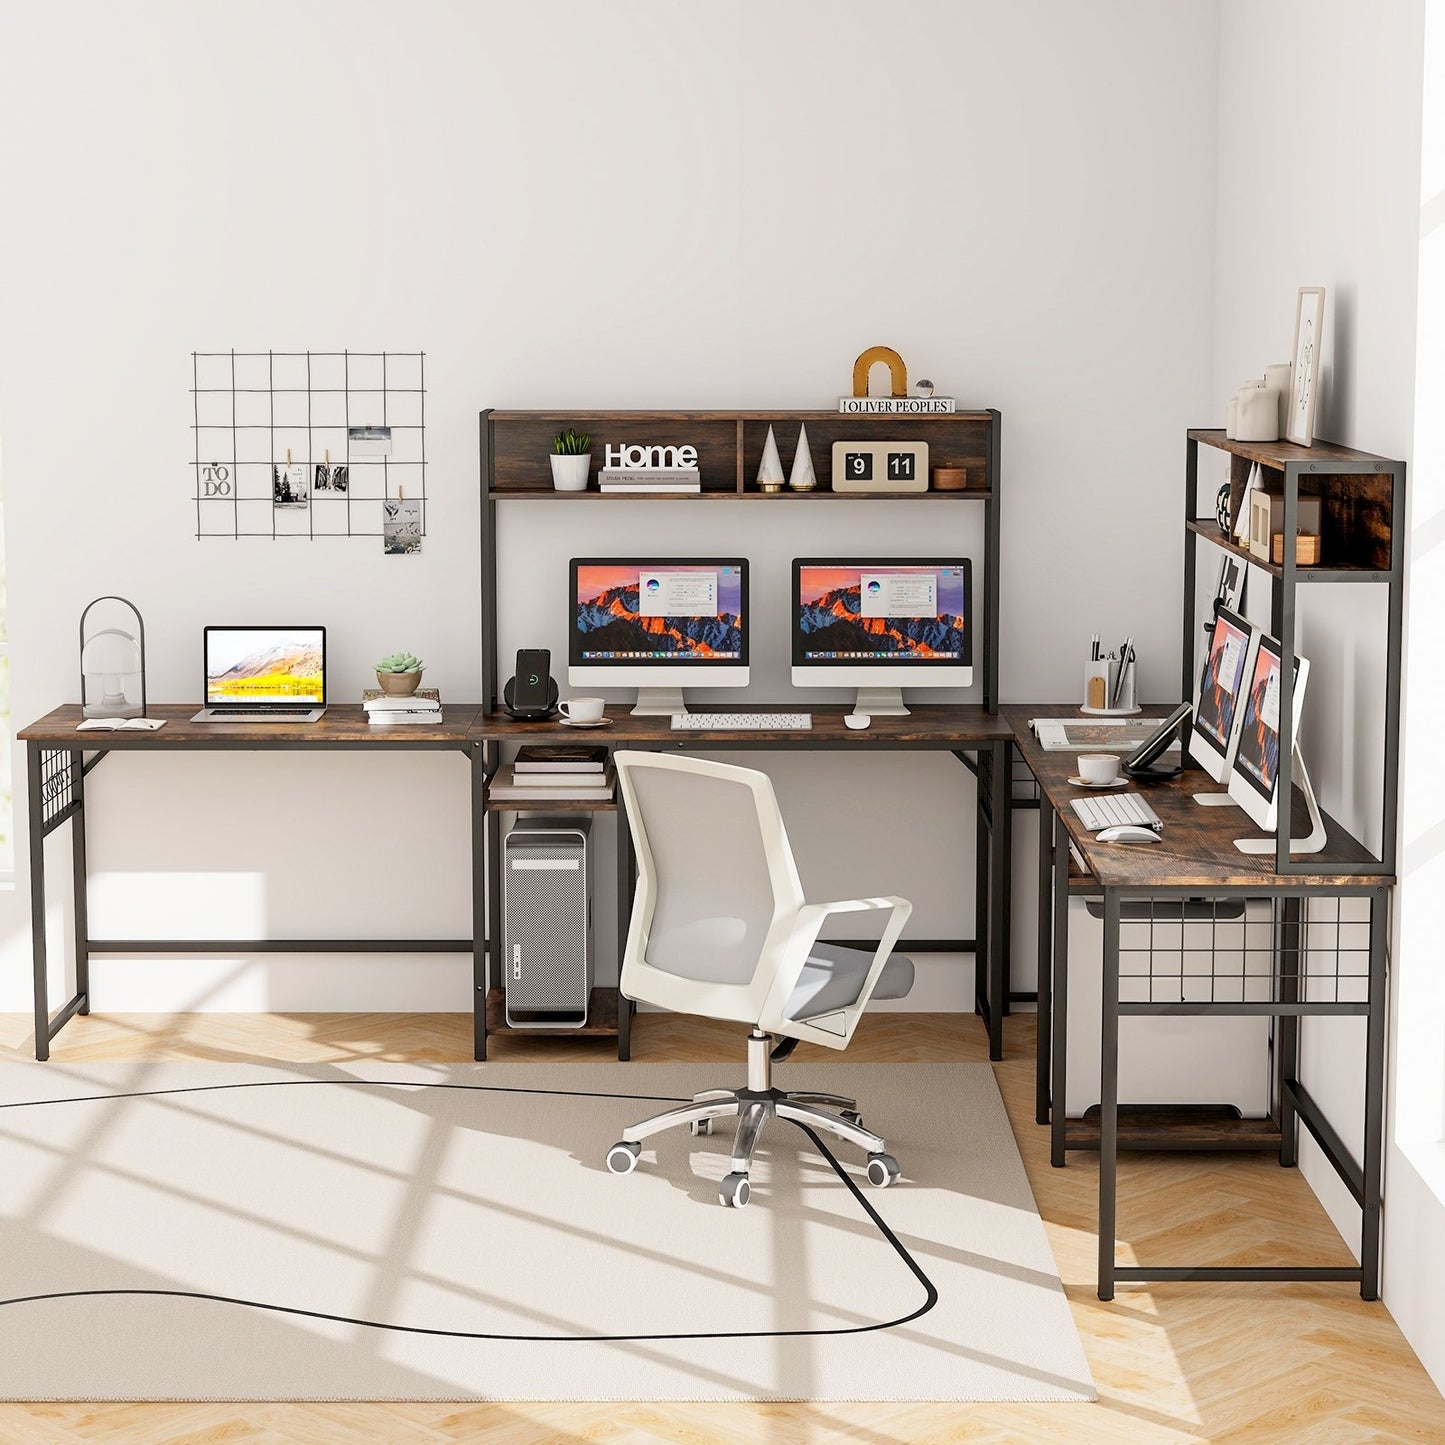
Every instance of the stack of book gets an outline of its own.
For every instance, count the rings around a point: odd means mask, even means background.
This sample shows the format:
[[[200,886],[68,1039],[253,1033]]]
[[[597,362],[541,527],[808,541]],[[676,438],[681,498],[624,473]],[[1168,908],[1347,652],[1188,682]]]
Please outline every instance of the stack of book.
[[[685,492],[697,493],[701,491],[700,474],[698,467],[677,468],[601,468],[598,473],[600,490],[605,493],[670,493]]]
[[[414,694],[403,696],[388,694],[376,689],[369,689],[362,693],[363,706],[370,724],[375,726],[416,725],[436,725],[442,721],[442,707],[437,689],[418,689]]]
[[[536,745],[521,748],[514,763],[501,765],[489,786],[489,797],[497,802],[565,805],[570,802],[605,802],[613,799],[614,775],[606,748],[597,746]]]

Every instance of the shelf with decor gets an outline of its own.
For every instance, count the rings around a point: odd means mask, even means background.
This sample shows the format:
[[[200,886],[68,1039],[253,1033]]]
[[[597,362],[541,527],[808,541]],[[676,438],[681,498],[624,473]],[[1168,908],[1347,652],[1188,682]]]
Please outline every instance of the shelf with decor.
[[[1405,462],[1322,440],[1308,447],[1285,441],[1239,441],[1214,428],[1187,431],[1184,521],[1185,559],[1181,697],[1194,698],[1199,672],[1200,617],[1197,612],[1198,540],[1257,568],[1271,579],[1270,630],[1282,644],[1280,703],[1279,790],[1288,797],[1294,780],[1293,681],[1298,584],[1375,584],[1386,588],[1384,658],[1382,794],[1380,816],[1380,856],[1360,869],[1394,874],[1396,844],[1403,619]],[[1266,557],[1233,538],[1254,468],[1258,468],[1256,491],[1271,499],[1271,548],[1280,558]],[[1213,498],[1200,496],[1200,448],[1221,452],[1228,458],[1228,507],[1224,509],[1222,481],[1219,512],[1227,511],[1231,535],[1224,534],[1216,517],[1201,516]],[[1280,875],[1327,872],[1330,866],[1291,854],[1291,829],[1279,829],[1274,863]],[[1301,561],[1282,539],[1299,535],[1302,512],[1318,507],[1318,530],[1308,538],[1318,556]]]

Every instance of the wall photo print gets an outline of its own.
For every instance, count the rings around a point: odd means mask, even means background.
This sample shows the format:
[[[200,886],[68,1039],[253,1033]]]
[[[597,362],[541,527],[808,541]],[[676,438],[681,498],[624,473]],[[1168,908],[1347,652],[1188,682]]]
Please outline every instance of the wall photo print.
[[[422,526],[421,503],[419,499],[385,499],[383,506],[383,526],[384,554],[389,555],[408,555],[420,553],[422,547]]]
[[[309,506],[308,469],[305,464],[289,462],[285,464],[273,464],[273,506],[278,509],[302,509]]]
[[[348,490],[348,467],[343,464],[332,465],[328,462],[315,464],[314,481],[314,491],[318,493],[327,492],[335,494],[346,494]]]

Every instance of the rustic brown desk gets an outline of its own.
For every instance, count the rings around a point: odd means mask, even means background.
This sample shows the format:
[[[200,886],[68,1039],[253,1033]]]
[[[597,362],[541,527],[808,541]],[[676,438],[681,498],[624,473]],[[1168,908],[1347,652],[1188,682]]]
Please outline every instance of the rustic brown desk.
[[[900,945],[917,952],[972,952],[975,957],[975,1005],[989,1029],[991,1059],[1002,1058],[1002,1020],[1008,1006],[1009,874],[1011,827],[1009,801],[1013,730],[1003,716],[976,705],[919,704],[905,717],[875,717],[869,729],[853,732],[843,724],[846,705],[811,705],[811,730],[673,732],[668,717],[633,717],[624,707],[608,707],[609,726],[586,732],[553,722],[521,722],[497,712],[477,716],[470,738],[482,754],[485,778],[490,779],[499,764],[501,747],[537,742],[584,741],[645,750],[718,750],[875,752],[925,750],[949,752],[974,774],[977,780],[976,917],[974,938],[905,938]],[[489,799],[485,803],[487,875],[484,891],[489,918],[501,918],[500,815],[518,806]],[[589,1013],[599,1034],[617,1032],[619,1057],[628,1057],[631,1008],[615,991],[598,989]],[[618,819],[618,958],[624,945],[634,882],[630,841],[624,820]],[[488,1008],[477,1015],[476,1058],[485,1057],[486,1027],[506,1028],[501,979],[480,978],[477,986],[488,994]],[[553,804],[550,811],[618,811],[616,803]],[[871,948],[876,940],[836,940]]]
[[[1075,755],[1042,750],[1027,724],[1035,716],[1078,716],[1076,707],[1013,705],[1003,711],[1014,728],[1020,758],[1036,779],[1040,794],[1039,1006],[1037,1121],[1051,1126],[1052,1163],[1063,1166],[1071,1149],[1098,1149],[1100,1157],[1098,1296],[1112,1299],[1116,1281],[1199,1280],[1358,1280],[1363,1298],[1377,1298],[1384,1082],[1388,892],[1394,880],[1369,851],[1326,814],[1328,842],[1309,873],[1278,873],[1275,856],[1240,854],[1232,839],[1256,831],[1239,809],[1199,807],[1191,794],[1219,787],[1195,768],[1146,791],[1163,825],[1161,843],[1140,845],[1098,843],[1069,805],[1081,792],[1068,783]],[[1117,1156],[1120,1149],[1265,1149],[1277,1152],[1282,1166],[1295,1165],[1298,1123],[1305,1124],[1362,1209],[1361,1264],[1353,1268],[1119,1266],[1115,1262]],[[1118,1020],[1122,1015],[1265,1014],[1276,1020],[1271,1118],[1264,1119],[1169,1117],[1167,1111],[1121,1108],[1118,1103]],[[1235,998],[1211,976],[1194,979],[1196,998],[1183,1002],[1182,972],[1158,972],[1152,949],[1129,950],[1128,999],[1121,997],[1120,918],[1149,923],[1189,920],[1212,922],[1217,899],[1270,899],[1272,973],[1261,996]],[[1063,1101],[1067,1067],[1068,899],[1073,894],[1103,899],[1103,994],[1099,1121],[1066,1121]],[[1299,1080],[1299,1018],[1309,1015],[1359,1015],[1366,1019],[1364,1158],[1358,1163]],[[1336,905],[1333,950],[1309,939],[1310,910],[1343,898],[1362,898],[1368,906],[1367,941],[1347,946]],[[1296,794],[1296,837],[1306,831],[1301,798]],[[1070,854],[1071,842],[1084,863],[1082,869]]]
[[[475,704],[447,704],[438,726],[371,727],[359,705],[333,705],[315,724],[193,724],[189,720],[200,704],[151,706],[149,715],[167,720],[158,731],[75,731],[83,716],[78,704],[60,707],[18,733],[26,745],[36,1058],[48,1059],[50,1040],[77,1013],[90,1013],[89,962],[91,955],[225,952],[270,953],[443,952],[472,953],[474,978],[483,970],[484,932],[475,882],[481,835],[480,759],[472,750],[469,731],[479,709]],[[456,751],[471,763],[474,861],[474,936],[464,939],[335,939],[119,940],[91,938],[88,933],[85,776],[110,754],[131,752],[326,751]],[[46,889],[44,839],[67,822],[71,824],[76,992],[52,1020],[49,1010],[45,918]]]

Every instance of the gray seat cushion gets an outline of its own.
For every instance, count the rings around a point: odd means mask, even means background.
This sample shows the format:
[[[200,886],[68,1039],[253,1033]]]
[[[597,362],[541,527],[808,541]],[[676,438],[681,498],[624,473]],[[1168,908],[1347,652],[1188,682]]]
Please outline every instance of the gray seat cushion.
[[[814,945],[785,1010],[785,1016],[792,1020],[806,1020],[854,1004],[858,999],[874,956],[873,952],[848,948],[820,941]],[[894,952],[887,961],[872,994],[874,999],[892,999],[906,997],[914,984],[914,965],[910,958]]]

